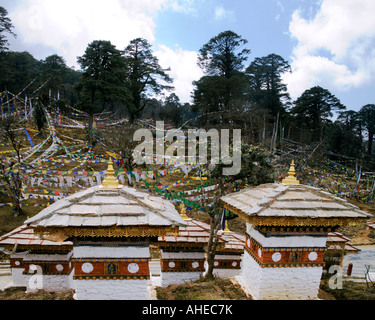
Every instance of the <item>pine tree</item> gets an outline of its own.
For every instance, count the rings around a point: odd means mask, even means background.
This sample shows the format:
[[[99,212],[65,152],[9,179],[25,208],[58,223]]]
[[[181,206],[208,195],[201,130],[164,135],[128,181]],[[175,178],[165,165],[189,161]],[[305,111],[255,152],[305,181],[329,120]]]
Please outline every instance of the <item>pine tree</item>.
[[[82,75],[80,80],[76,85],[76,89],[79,94],[79,99],[77,106],[89,114],[89,128],[93,127],[94,114],[103,112],[103,110],[108,109],[113,110],[116,103],[120,103],[125,105],[129,97],[129,93],[126,84],[126,63],[120,51],[109,41],[94,41],[87,46],[84,56],[77,58],[82,70]]]
[[[131,98],[128,108],[131,123],[135,120],[140,118],[149,100],[155,95],[159,95],[165,90],[169,91],[173,89],[173,87],[167,85],[173,81],[167,73],[171,69],[163,69],[159,64],[158,58],[154,56],[150,45],[146,39],[136,38],[125,48],[124,55],[128,69],[127,74],[127,80]],[[162,84],[163,81],[166,84]]]

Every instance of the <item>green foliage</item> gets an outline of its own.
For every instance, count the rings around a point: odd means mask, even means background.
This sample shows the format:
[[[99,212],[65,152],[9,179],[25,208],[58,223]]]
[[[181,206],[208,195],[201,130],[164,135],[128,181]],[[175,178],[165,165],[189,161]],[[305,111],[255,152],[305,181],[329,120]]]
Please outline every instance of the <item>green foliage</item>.
[[[200,80],[193,82],[196,88],[194,92],[194,107],[199,110],[204,115],[201,119],[201,124],[215,123],[214,124],[222,121],[224,116],[227,119],[231,117],[228,115],[235,106],[237,101],[239,101],[243,98],[244,93],[247,88],[246,76],[242,73],[239,72],[228,78],[221,76],[203,76]],[[214,112],[220,112],[220,117],[209,115]]]
[[[174,88],[166,84],[172,83],[172,80],[167,73],[171,69],[164,69],[160,66],[157,58],[153,55],[151,46],[146,39],[136,38],[125,48],[124,55],[127,68],[127,83],[130,93],[130,102],[127,106],[131,122],[140,118],[150,97],[160,94],[164,90],[170,90]],[[167,83],[163,85],[160,81]]]
[[[88,46],[83,56],[78,58],[78,62],[82,70],[81,80],[76,84],[76,89],[79,93],[79,100],[77,105],[80,109],[89,113],[90,117],[90,127],[92,127],[93,115],[102,112],[106,109],[113,110],[116,102],[125,104],[129,96],[127,88],[125,85],[126,79],[126,67],[125,60],[122,56],[120,51],[115,48],[110,41],[92,41]]]
[[[40,76],[40,71],[41,63],[34,58],[30,53],[26,52],[8,52],[3,54],[3,62],[2,67],[3,73],[0,79],[0,90],[4,90],[6,89],[13,93],[17,93],[19,92],[36,77]],[[25,94],[30,94],[37,88],[35,84],[34,86],[29,87]]]
[[[47,122],[44,109],[39,100],[34,104],[33,114],[33,118],[38,130],[38,131],[42,131],[44,128]]]
[[[181,104],[179,99],[176,94],[173,93],[169,96],[168,96],[160,113],[160,115],[163,119],[169,123],[170,123],[177,127],[178,126],[182,124],[182,118],[183,114],[182,111],[183,107]]]
[[[16,37],[15,33],[12,30],[14,27],[9,17],[8,18],[8,13],[6,9],[4,7],[0,6],[0,53],[1,53],[8,50],[7,45],[8,45],[8,41],[6,36],[5,33],[8,33]]]
[[[339,116],[335,122],[328,127],[328,144],[333,152],[340,153],[344,154],[351,157],[355,157],[362,153],[362,132],[361,121],[359,115],[359,113],[351,110],[348,111],[340,112]]]
[[[237,175],[229,176],[223,176],[222,173],[225,165],[221,163],[215,167],[211,174],[212,177],[224,183],[230,183],[228,191],[233,188],[233,184],[244,186],[244,185],[255,186],[266,183],[272,183],[275,178],[275,171],[269,159],[268,153],[263,149],[256,146],[241,144],[241,171]],[[222,195],[229,192],[225,190]]]
[[[200,49],[200,53],[198,59],[198,64],[202,69],[206,75],[230,78],[234,73],[241,72],[244,66],[243,65],[251,51],[248,49],[240,49],[249,42],[232,31],[225,31],[212,38]]]
[[[345,109],[345,106],[341,104],[340,100],[333,95],[329,91],[318,86],[316,86],[306,91],[296,100],[294,107],[291,109],[291,113],[295,118],[299,124],[299,125],[312,130],[314,133],[311,137],[313,141],[323,141],[323,125],[329,122],[331,117],[333,116],[333,111],[340,111]]]
[[[82,70],[78,71],[67,67],[63,57],[54,54],[38,62],[29,52],[12,52],[7,50],[7,35],[15,36],[12,24],[5,9],[0,6],[0,92],[19,93],[32,99],[36,109],[34,113],[38,128],[43,128],[43,112],[37,109],[41,106],[59,110],[60,114],[69,115],[69,105],[88,112],[91,137],[94,114],[109,110],[119,116],[128,116],[131,122],[143,118],[164,121],[178,127],[198,126],[202,128],[223,127],[241,127],[244,142],[257,145],[282,147],[282,137],[289,141],[313,146],[319,145],[319,151],[330,151],[350,157],[362,158],[363,150],[367,150],[367,160],[372,153],[375,128],[375,105],[371,104],[364,106],[358,114],[353,111],[342,112],[345,108],[336,97],[327,90],[317,86],[305,91],[295,102],[291,102],[286,85],[282,80],[282,75],[292,71],[288,61],[274,53],[261,57],[257,57],[246,66],[251,51],[247,47],[248,41],[232,31],[227,30],[213,37],[200,49],[197,62],[204,72],[204,76],[194,82],[193,105],[181,104],[176,94],[168,92],[173,89],[169,69],[163,69],[152,51],[152,47],[147,40],[140,38],[133,39],[124,50],[120,51],[108,41],[94,41],[89,44],[84,55],[77,58]],[[5,93],[2,97],[3,110],[11,109],[6,102],[8,98]],[[331,119],[334,111],[341,114],[334,123]],[[163,101],[166,91],[170,95]],[[367,147],[363,145],[366,139]]]
[[[255,58],[254,60],[246,70],[246,74],[248,75],[250,84],[249,89],[249,98],[250,102],[254,103],[260,107],[270,111],[275,117],[278,113],[285,114],[286,110],[290,103],[290,98],[287,91],[287,87],[282,81],[281,75],[285,73],[291,72],[291,68],[288,62],[278,55],[274,54],[271,54],[265,57]]]
[[[221,122],[230,118],[223,113],[230,112],[237,101],[242,99],[247,86],[246,76],[243,71],[244,67],[244,63],[248,58],[251,50],[242,48],[248,41],[232,31],[225,31],[214,37],[201,48],[198,60],[198,64],[206,75],[194,83],[196,88],[194,91],[194,108],[200,110],[204,116],[201,120],[201,123],[207,123],[212,116],[208,115],[213,112],[220,112],[220,115],[213,118],[213,123]]]
[[[67,68],[65,61],[61,56],[55,55],[48,56],[42,63],[41,68],[41,73],[44,81],[49,80],[44,89],[51,93],[52,97],[56,97],[62,83],[62,77]]]
[[[367,151],[368,155],[372,154],[373,139],[375,132],[375,104],[369,104],[364,106],[363,106],[359,112],[359,116],[362,123],[365,128],[366,128],[368,137],[368,146]]]

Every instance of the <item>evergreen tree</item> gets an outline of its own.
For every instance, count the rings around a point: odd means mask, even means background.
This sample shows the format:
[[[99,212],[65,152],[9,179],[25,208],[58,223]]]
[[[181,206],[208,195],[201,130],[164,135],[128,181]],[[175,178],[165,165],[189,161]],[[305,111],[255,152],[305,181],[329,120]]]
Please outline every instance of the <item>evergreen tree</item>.
[[[340,112],[339,116],[335,122],[330,127],[328,136],[329,142],[329,150],[333,151],[340,154],[351,157],[359,157],[362,153],[362,125],[359,113],[352,110],[347,110],[349,111]]]
[[[16,37],[16,35],[13,31],[14,27],[9,17],[8,18],[8,13],[6,9],[4,7],[0,6],[0,53],[4,53],[3,52],[8,50],[7,45],[8,45],[8,41],[6,36],[5,33],[8,33],[13,36]]]
[[[16,37],[16,35],[13,31],[14,26],[13,26],[8,14],[7,10],[4,7],[0,6],[0,75],[1,73],[0,81],[1,85],[0,87],[0,91],[4,89],[4,85],[1,80],[6,76],[9,71],[9,68],[7,64],[6,58],[6,54],[8,50],[8,41],[6,33],[8,33]]]
[[[287,91],[287,86],[282,81],[281,75],[287,72],[291,72],[291,68],[288,62],[278,55],[274,54],[271,54],[265,57],[255,59],[246,70],[246,73],[249,77],[250,84],[249,89],[249,101],[260,107],[270,111],[275,117],[278,113],[284,115],[290,102],[290,97]]]
[[[198,58],[198,64],[206,75],[194,83],[195,87],[194,94],[194,103],[195,109],[199,109],[206,116],[201,119],[204,123],[208,121],[208,114],[215,112],[230,112],[237,100],[242,100],[245,89],[247,84],[246,77],[243,71],[244,67],[244,63],[247,59],[250,53],[249,49],[243,48],[248,41],[235,33],[231,31],[225,31],[210,39],[201,49]],[[223,114],[218,121],[222,123],[225,119]]]
[[[168,96],[160,113],[160,115],[163,119],[165,121],[175,126],[179,126],[181,124],[183,115],[182,112],[182,107],[180,101],[178,97],[175,93],[173,93],[169,96]]]
[[[368,139],[367,154],[371,156],[372,154],[373,142],[375,131],[375,104],[370,104],[363,106],[359,112],[360,118],[364,127],[366,128],[367,132]]]
[[[170,90],[174,88],[168,85],[172,80],[167,73],[171,69],[163,69],[159,64],[158,58],[154,56],[150,45],[146,39],[136,38],[125,48],[124,55],[127,67],[127,80],[130,93],[131,96],[129,105],[127,105],[131,123],[135,120],[140,118],[149,100],[151,100],[154,95],[159,95],[165,90]]]
[[[64,58],[55,54],[50,56],[46,57],[46,59],[42,61],[41,69],[41,73],[44,81],[49,80],[45,88],[51,95],[54,99],[63,88],[62,86],[63,84],[63,77],[67,70],[67,67]]]
[[[248,41],[232,31],[225,31],[210,39],[200,50],[198,60],[198,64],[207,76],[218,76],[228,78],[232,77],[234,74],[242,71],[244,67],[244,63],[247,59],[251,51],[242,47],[246,45]]]
[[[79,94],[79,99],[77,106],[89,114],[89,127],[93,128],[93,119],[95,113],[100,113],[107,109],[113,110],[116,103],[126,104],[129,96],[126,84],[126,62],[121,53],[110,41],[92,41],[88,46],[83,56],[78,58],[78,62],[81,66],[82,72],[81,78],[75,87]]]
[[[291,109],[291,113],[295,118],[299,125],[311,130],[311,141],[323,141],[323,134],[324,124],[329,122],[331,117],[333,116],[333,111],[340,111],[345,109],[346,107],[341,104],[340,100],[327,90],[322,88],[319,85],[305,91],[295,102],[295,106]]]
[[[3,72],[0,78],[0,90],[4,90],[6,89],[12,93],[16,94],[26,87],[31,81],[40,75],[41,71],[41,62],[37,60],[28,52],[7,52],[2,54],[4,63],[2,70]],[[37,81],[25,91],[24,94],[29,94],[33,92],[41,83]]]

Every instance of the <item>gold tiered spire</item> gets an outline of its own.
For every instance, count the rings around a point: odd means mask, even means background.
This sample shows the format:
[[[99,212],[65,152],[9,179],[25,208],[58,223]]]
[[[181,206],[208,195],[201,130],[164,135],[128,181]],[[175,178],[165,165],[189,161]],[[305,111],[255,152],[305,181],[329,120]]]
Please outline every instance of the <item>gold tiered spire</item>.
[[[283,180],[282,181],[283,184],[290,185],[298,185],[301,183],[296,179],[295,174],[295,166],[294,159],[291,164],[290,169],[288,173],[288,177],[287,177]]]
[[[192,220],[186,215],[186,211],[185,207],[184,202],[181,202],[180,209],[180,214],[181,218],[185,221],[188,220]]]
[[[225,230],[222,231],[226,232],[230,232],[230,229],[228,227],[228,220],[226,220],[225,223]]]
[[[113,163],[111,158],[110,157],[108,164],[107,175],[105,179],[104,179],[102,183],[102,187],[108,189],[114,189],[118,188],[119,184],[119,183],[116,176],[115,175],[115,171],[113,167]]]

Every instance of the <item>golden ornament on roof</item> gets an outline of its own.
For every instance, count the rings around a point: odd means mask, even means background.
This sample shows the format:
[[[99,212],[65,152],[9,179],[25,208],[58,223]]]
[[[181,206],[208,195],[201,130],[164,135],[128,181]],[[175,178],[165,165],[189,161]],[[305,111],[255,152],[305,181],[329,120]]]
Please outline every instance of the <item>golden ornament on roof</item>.
[[[119,183],[116,176],[115,175],[115,171],[114,171],[112,159],[110,158],[108,163],[107,176],[103,181],[102,183],[102,187],[108,189],[115,189],[119,187]]]
[[[282,180],[282,183],[288,185],[298,185],[301,183],[296,179],[295,174],[295,166],[294,159],[291,164],[290,169],[286,178]]]
[[[225,224],[225,229],[222,231],[227,232],[231,232],[228,226],[228,222],[226,219]]]
[[[181,217],[184,221],[189,220],[191,219],[186,215],[186,211],[184,203],[185,202],[181,202],[180,209],[180,215]]]

